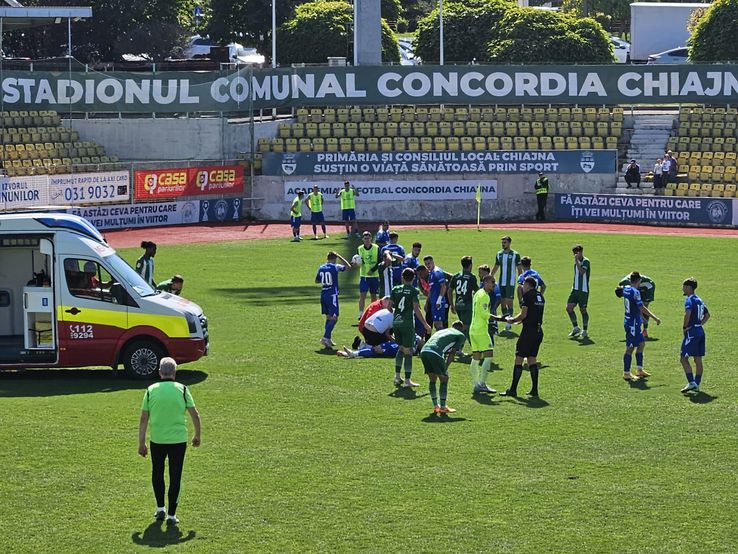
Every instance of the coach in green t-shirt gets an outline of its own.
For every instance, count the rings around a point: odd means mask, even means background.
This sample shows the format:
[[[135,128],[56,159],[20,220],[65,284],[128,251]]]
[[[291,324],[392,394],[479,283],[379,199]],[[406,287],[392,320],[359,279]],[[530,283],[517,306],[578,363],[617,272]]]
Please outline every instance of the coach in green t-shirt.
[[[177,365],[174,359],[166,357],[161,360],[159,372],[162,381],[149,386],[142,401],[139,429],[139,444],[138,453],[145,458],[148,452],[145,440],[147,427],[150,427],[150,443],[152,466],[152,482],[157,504],[155,518],[171,524],[179,523],[176,512],[188,435],[185,412],[189,412],[196,432],[192,440],[193,447],[200,446],[200,418],[189,390],[185,385],[175,381],[176,369]],[[164,478],[165,460],[169,457],[169,468],[170,482],[168,495],[169,505],[165,513],[165,483]]]

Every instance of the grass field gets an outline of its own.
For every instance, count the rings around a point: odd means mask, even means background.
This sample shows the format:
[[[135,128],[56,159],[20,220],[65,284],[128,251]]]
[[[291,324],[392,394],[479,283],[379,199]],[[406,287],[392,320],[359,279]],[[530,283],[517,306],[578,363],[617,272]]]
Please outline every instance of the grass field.
[[[186,275],[185,295],[203,306],[211,322],[211,356],[182,368],[179,379],[189,384],[203,419],[203,447],[188,450],[177,531],[151,524],[154,504],[149,481],[150,463],[136,455],[139,406],[145,384],[111,377],[109,370],[41,371],[0,375],[0,424],[3,432],[0,531],[4,552],[138,552],[157,546],[171,552],[738,552],[736,525],[738,394],[733,361],[738,320],[731,278],[738,252],[736,239],[522,232],[513,232],[513,248],[530,256],[548,284],[540,403],[494,397],[482,402],[472,399],[467,365],[452,365],[448,402],[459,412],[446,419],[433,417],[421,365],[416,357],[414,378],[423,384],[415,397],[395,393],[392,360],[344,360],[318,351],[323,325],[314,276],[329,247],[351,255],[355,246],[342,238],[294,244],[281,240],[160,247],[156,260],[158,278],[178,271]],[[653,327],[644,360],[652,378],[632,386],[622,381],[622,304],[612,293],[618,279],[635,268],[658,282],[653,311],[663,319],[662,327]],[[678,393],[685,382],[678,360],[683,304],[681,280],[693,274],[700,282],[698,292],[713,313],[707,328],[708,355],[701,394],[687,398]],[[399,242],[407,246],[417,239],[446,271],[456,272],[461,255],[474,255],[475,264],[490,263],[499,247],[499,230],[416,231],[402,231]],[[590,345],[566,338],[570,325],[564,309],[573,274],[570,247],[580,241],[592,263]],[[342,316],[334,335],[339,344],[349,344],[355,333],[357,271],[342,282]],[[499,338],[489,385],[500,390],[509,385],[515,339]],[[122,252],[131,263],[139,251]],[[527,372],[520,388],[528,391]]]

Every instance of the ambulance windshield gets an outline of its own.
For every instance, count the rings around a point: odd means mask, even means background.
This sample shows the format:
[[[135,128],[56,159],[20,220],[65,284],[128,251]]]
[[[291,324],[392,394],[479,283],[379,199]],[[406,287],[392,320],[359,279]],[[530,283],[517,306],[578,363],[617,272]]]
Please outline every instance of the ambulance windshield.
[[[112,254],[104,258],[110,268],[121,280],[132,288],[141,297],[149,296],[158,294],[151,285],[142,279],[140,275],[135,270],[116,254]]]

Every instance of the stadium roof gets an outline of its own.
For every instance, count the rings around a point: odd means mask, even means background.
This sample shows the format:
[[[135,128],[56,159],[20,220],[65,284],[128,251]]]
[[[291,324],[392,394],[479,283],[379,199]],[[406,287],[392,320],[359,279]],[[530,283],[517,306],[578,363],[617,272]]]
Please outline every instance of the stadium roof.
[[[3,31],[10,31],[18,29],[62,23],[64,21],[71,19],[76,21],[92,17],[92,7],[64,7],[60,6],[48,7],[39,6],[35,7],[25,7],[15,0],[3,0],[0,4],[0,19]]]

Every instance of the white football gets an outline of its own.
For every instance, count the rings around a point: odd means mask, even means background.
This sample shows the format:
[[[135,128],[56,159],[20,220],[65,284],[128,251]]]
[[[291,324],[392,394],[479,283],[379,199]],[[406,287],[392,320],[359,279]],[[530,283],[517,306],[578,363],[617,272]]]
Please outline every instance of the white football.
[[[362,259],[360,255],[356,254],[352,257],[351,263],[352,262],[353,265],[362,265]]]

